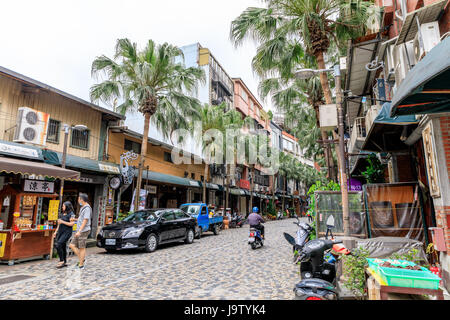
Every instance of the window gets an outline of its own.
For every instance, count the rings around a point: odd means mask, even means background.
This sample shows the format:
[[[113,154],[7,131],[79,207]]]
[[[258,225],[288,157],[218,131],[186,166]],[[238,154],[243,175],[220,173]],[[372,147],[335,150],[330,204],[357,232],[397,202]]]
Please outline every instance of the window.
[[[241,88],[241,96],[243,100],[247,103],[248,103],[248,97],[247,93],[242,89],[244,88]],[[251,104],[253,103],[251,102],[250,102]]]
[[[59,143],[60,122],[61,121],[53,120],[55,119],[50,119],[48,125],[47,137],[47,141],[54,143]]]
[[[162,217],[166,220],[164,221],[173,221],[175,219],[173,211],[171,211],[163,213]]]
[[[137,154],[140,154],[141,152],[141,144],[137,142],[126,139],[125,138],[124,145],[124,149],[127,151],[132,151]]]
[[[175,215],[175,219],[184,219],[190,217],[181,210],[175,210],[174,213]]]
[[[167,162],[173,163],[171,153],[168,152],[164,152],[164,161],[168,161]]]
[[[80,130],[73,128],[72,129],[71,142],[70,146],[76,148],[87,150],[89,149],[89,130]]]

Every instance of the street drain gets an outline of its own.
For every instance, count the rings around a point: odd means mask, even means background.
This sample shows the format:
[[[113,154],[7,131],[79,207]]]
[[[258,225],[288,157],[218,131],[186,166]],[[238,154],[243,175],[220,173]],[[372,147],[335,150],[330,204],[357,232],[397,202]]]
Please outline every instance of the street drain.
[[[0,285],[7,284],[14,282],[20,281],[35,277],[36,276],[24,275],[16,275],[14,276],[7,277],[3,278],[0,278]]]

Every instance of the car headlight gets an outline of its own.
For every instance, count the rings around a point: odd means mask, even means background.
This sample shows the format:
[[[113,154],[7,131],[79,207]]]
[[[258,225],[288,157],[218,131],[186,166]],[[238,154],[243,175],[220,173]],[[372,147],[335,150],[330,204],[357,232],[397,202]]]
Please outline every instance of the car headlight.
[[[123,238],[132,238],[139,237],[141,235],[144,230],[144,228],[129,228],[131,229],[127,229],[124,233]]]

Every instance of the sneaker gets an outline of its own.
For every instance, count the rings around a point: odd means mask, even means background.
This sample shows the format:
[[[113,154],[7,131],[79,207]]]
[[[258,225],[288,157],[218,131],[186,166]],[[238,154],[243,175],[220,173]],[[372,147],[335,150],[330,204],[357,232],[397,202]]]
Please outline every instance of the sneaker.
[[[81,265],[83,266],[78,266],[79,269],[84,269],[85,267],[85,265]]]

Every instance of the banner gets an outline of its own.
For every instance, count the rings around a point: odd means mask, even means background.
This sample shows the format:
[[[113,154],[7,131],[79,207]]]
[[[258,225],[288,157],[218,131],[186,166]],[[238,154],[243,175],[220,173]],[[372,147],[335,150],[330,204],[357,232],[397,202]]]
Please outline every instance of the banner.
[[[145,189],[141,189],[140,192],[139,202],[138,206],[138,210],[144,210],[146,206],[146,202],[147,192]],[[130,212],[134,212],[134,205],[136,192],[136,188],[133,192],[132,202],[131,203]]]
[[[51,200],[49,201],[48,216],[48,221],[54,221],[58,220],[58,214],[59,204],[59,200]]]

